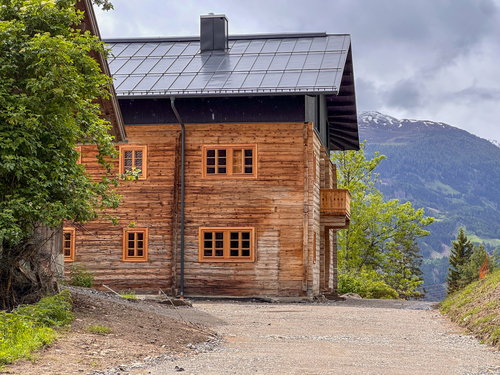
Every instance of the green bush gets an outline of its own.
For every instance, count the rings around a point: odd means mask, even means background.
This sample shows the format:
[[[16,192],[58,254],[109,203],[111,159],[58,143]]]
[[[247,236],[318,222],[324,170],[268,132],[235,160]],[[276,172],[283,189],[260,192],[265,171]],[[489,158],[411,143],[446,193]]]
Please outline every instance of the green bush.
[[[69,284],[73,286],[77,286],[81,287],[92,288],[93,287],[94,279],[95,274],[87,270],[85,265],[73,265],[71,269],[69,274],[70,278]]]
[[[70,293],[67,289],[58,294],[50,297],[45,297],[36,304],[32,305],[22,305],[15,309],[15,313],[20,316],[23,316],[32,321],[38,326],[45,326],[50,327],[54,326],[58,327],[66,325],[72,322],[75,316],[71,313],[72,307],[72,302]]]
[[[11,313],[4,312],[0,312],[0,367],[13,362],[21,358],[31,358],[31,353],[43,346],[51,343],[56,338],[56,333],[51,327],[69,324],[74,318],[71,312],[71,300],[69,291],[64,291],[56,296],[43,298],[41,301],[33,305],[21,305]]]
[[[366,273],[360,273],[356,274],[352,272],[340,272],[338,276],[338,290],[339,294],[352,293],[358,294],[364,298],[391,299],[398,299],[398,293],[383,281],[375,278],[374,275],[370,275]]]

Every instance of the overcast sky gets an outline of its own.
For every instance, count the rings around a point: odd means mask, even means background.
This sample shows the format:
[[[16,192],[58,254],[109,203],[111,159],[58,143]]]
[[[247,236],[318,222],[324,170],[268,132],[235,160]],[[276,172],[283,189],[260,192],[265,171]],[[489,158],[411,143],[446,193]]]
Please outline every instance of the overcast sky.
[[[301,32],[350,33],[352,38],[353,59],[358,111],[377,111],[399,118],[441,121],[466,130],[483,138],[500,141],[500,0],[230,0],[112,0],[115,9],[108,12],[96,11],[102,38],[127,37],[187,36],[199,35],[199,16],[211,12],[228,16],[230,34]]]

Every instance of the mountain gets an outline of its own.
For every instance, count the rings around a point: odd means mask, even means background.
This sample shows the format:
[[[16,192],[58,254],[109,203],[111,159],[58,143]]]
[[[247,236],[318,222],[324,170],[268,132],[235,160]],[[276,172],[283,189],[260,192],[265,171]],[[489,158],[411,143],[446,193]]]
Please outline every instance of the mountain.
[[[421,240],[420,247],[425,259],[438,259],[448,255],[451,243],[456,237],[459,227],[464,227],[469,238],[476,243],[484,243],[490,252],[496,247],[500,247],[500,147],[491,142],[444,123],[430,121],[399,119],[376,112],[363,112],[358,117],[360,140],[366,140],[365,152],[370,158],[376,150],[387,157],[376,170],[379,175],[379,188],[387,199],[397,198],[402,202],[411,201],[415,208],[424,207],[426,215],[436,217],[436,222],[429,227],[431,235]],[[439,275],[432,274],[433,283],[444,279],[442,274],[447,272],[447,262],[441,261]]]
[[[489,140],[490,142],[498,147],[500,147],[500,142],[495,140]]]

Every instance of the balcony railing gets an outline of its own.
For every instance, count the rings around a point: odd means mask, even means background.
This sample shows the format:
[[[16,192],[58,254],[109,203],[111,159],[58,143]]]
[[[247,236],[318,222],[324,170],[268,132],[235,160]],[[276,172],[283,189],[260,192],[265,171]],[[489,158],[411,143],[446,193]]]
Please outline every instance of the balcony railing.
[[[321,204],[320,209],[321,215],[328,216],[343,216],[347,219],[351,218],[350,217],[350,192],[346,189],[321,189],[320,193],[321,195]]]

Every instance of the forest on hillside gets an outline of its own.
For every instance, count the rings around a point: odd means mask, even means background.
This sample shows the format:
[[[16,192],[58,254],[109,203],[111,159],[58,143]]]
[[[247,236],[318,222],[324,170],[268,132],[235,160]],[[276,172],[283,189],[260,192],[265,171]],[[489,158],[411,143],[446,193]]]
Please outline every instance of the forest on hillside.
[[[447,125],[429,126],[422,122],[406,121],[398,126],[390,127],[371,122],[360,127],[360,139],[366,139],[366,156],[371,157],[377,151],[388,158],[378,166],[379,181],[377,187],[384,195],[385,199],[397,198],[402,202],[411,201],[414,207],[424,207],[426,215],[436,217],[435,223],[429,228],[431,235],[420,240],[419,244],[424,260],[422,267],[426,280],[426,284],[444,282],[448,265],[447,258],[440,259],[447,255],[452,242],[456,237],[459,228],[463,227],[471,240],[476,243],[483,243],[491,254],[493,249],[500,246],[500,213],[498,209],[500,202],[500,148],[487,141],[462,130]],[[359,124],[367,123],[366,119]]]

